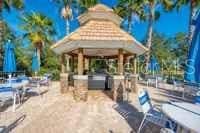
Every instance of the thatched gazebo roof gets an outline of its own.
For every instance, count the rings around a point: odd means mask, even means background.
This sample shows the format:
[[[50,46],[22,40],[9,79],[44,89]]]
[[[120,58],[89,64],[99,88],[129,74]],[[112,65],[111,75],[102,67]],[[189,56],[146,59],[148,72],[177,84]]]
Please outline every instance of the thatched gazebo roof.
[[[78,18],[80,23],[80,27],[69,35],[65,37],[54,45],[52,47],[53,51],[57,53],[58,54],[77,54],[79,48],[82,48],[85,56],[113,56],[118,55],[118,49],[123,49],[124,55],[129,55],[133,54],[140,55],[146,52],[148,49],[145,47],[140,43],[132,36],[119,27],[122,21],[122,19],[114,13],[112,9],[104,5],[100,4],[97,5],[91,8],[85,13]]]

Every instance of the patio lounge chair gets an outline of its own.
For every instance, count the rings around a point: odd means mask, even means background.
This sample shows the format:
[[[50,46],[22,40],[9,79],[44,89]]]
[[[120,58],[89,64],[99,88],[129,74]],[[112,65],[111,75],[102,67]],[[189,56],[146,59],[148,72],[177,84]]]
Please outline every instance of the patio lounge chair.
[[[162,128],[160,131],[160,133],[176,133],[174,131],[168,128]]]
[[[157,77],[151,77],[153,78],[148,78],[147,81],[147,87],[151,86],[155,86],[157,89],[158,85]]]
[[[5,85],[5,86],[10,87],[11,87],[16,91],[20,98],[19,101],[21,105],[21,101],[22,103],[23,101],[26,89],[26,85],[25,84],[29,83],[29,78],[25,76],[17,76],[19,77],[15,77],[11,78],[10,76],[10,78],[6,80]],[[20,85],[16,85],[17,87],[18,88],[13,88],[12,84],[22,84]]]
[[[176,91],[181,93],[181,98],[179,95],[178,98],[186,99],[185,98],[185,93],[184,82],[182,81],[177,80],[173,79],[173,90],[171,91]],[[175,95],[174,94],[174,96],[175,96]],[[176,97],[177,97],[177,96],[176,95]]]
[[[21,104],[21,100],[19,91],[14,89],[10,87],[0,87],[0,98],[1,106],[3,106],[7,101],[12,100],[13,100],[13,113],[15,111],[16,105],[16,101],[18,98],[19,104]]]
[[[182,96],[181,97],[182,99],[186,99],[185,95],[186,97],[186,95],[191,96],[196,96],[197,94],[200,90],[200,84],[198,83],[193,83],[181,81],[173,80],[173,90],[174,90],[182,92]]]
[[[39,97],[41,93],[40,86],[40,80],[36,79],[31,79],[30,78],[29,83],[26,87],[27,88],[25,94],[25,96],[27,92],[33,92],[37,94]]]
[[[143,75],[143,81],[145,81],[147,87],[151,86],[155,86],[153,87],[158,88],[159,87],[159,83],[163,83],[164,81],[162,76],[160,75]]]
[[[25,87],[27,87],[26,91],[27,90],[25,93],[29,92],[33,92],[37,94],[38,96],[42,96],[41,93],[42,95],[42,90],[41,86],[45,86],[49,87],[51,84],[51,77],[49,76],[45,76],[40,79],[41,78],[33,78],[31,79],[30,77],[29,84],[29,85]]]
[[[44,77],[43,75],[42,80],[41,78],[39,82],[41,86],[48,86],[48,88],[51,84],[51,78],[52,78],[51,74],[44,74]]]
[[[173,80],[173,90],[179,90],[183,87],[183,83],[182,82],[177,80]]]
[[[200,90],[200,84],[198,83],[194,83],[184,82],[184,89],[183,98],[185,98],[185,94],[188,94],[192,96],[196,96],[197,94]]]
[[[164,127],[165,128],[168,124],[171,129],[174,129],[172,122],[162,113],[160,109],[155,106],[152,105],[150,99],[150,98],[147,91],[146,90],[142,90],[144,91],[139,92],[139,102],[142,108],[142,110],[144,114],[143,120],[142,121],[137,132],[138,133],[140,133],[142,129],[146,123],[144,122],[150,122],[161,127]]]

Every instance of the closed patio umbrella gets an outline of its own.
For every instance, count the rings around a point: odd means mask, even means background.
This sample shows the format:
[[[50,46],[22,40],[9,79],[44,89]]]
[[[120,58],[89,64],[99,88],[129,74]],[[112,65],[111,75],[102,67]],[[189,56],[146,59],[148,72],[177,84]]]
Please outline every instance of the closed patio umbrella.
[[[194,20],[195,30],[193,37],[192,42],[190,46],[190,50],[189,51],[187,64],[185,72],[185,77],[184,77],[186,81],[193,83],[200,83],[200,11],[197,15],[196,19]]]
[[[34,72],[38,72],[40,68],[39,57],[38,59],[37,49],[35,49],[32,59],[32,71]]]
[[[155,72],[158,72],[160,69],[159,63],[157,61],[155,57],[151,57],[150,62],[148,66],[148,70],[153,73],[154,76]]]
[[[16,62],[14,48],[13,43],[12,45],[10,40],[6,43],[5,48],[4,59],[3,66],[3,70],[4,72],[8,72],[11,73],[16,71]]]

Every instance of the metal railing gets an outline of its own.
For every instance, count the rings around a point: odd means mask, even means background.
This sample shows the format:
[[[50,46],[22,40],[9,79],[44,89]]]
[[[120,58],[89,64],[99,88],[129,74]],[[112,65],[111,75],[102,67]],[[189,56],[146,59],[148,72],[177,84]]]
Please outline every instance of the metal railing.
[[[20,76],[25,75],[25,71],[18,71],[10,73],[11,72],[6,72],[0,71],[0,83],[4,83],[5,81],[8,77],[8,75],[10,75],[11,73],[12,77],[16,77]]]

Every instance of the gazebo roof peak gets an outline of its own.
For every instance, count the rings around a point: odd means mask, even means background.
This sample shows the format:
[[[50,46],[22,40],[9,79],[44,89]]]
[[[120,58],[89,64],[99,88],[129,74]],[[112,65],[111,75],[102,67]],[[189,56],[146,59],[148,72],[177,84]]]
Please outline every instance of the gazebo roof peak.
[[[63,39],[59,41],[51,47],[57,54],[64,54],[64,53],[73,55],[78,53],[77,51],[79,48],[84,49],[84,55],[89,56],[101,56],[112,57],[118,55],[118,49],[123,49],[124,53],[124,54],[129,55],[129,54],[134,55],[132,54],[140,55],[149,50],[139,42],[132,36],[119,27],[121,26],[120,25],[122,20],[118,15],[116,15],[112,9],[102,4],[97,4],[97,5],[91,8],[85,13],[79,17],[80,25],[80,27],[69,35],[63,38]]]
[[[101,4],[98,4],[94,6],[90,8],[89,8],[87,12],[83,14],[78,17],[80,24],[80,25],[84,25],[86,23],[91,20],[103,20],[110,21],[118,25],[120,25],[123,20],[122,18],[115,13],[114,13],[113,9],[112,9],[109,7],[105,5]]]
[[[88,9],[88,11],[102,12],[113,12],[113,9],[112,9],[107,6],[103,4],[99,4],[95,5],[95,6]]]

